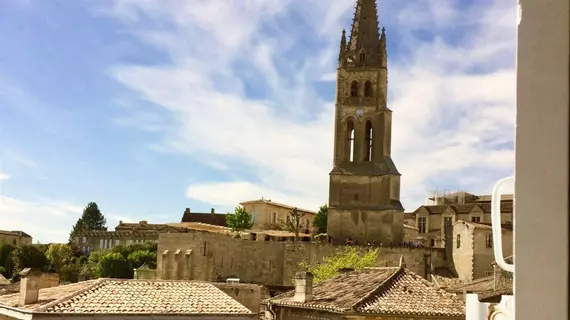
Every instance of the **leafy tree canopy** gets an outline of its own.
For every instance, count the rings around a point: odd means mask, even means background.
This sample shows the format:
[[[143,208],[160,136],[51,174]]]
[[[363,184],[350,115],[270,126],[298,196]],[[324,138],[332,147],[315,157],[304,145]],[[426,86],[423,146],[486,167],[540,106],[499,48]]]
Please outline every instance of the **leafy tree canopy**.
[[[105,252],[100,256],[99,261],[97,267],[97,272],[100,277],[113,278],[121,278],[128,279],[133,277],[133,270],[130,264],[120,253],[116,252]]]
[[[282,222],[284,229],[289,231],[290,232],[294,233],[295,237],[295,241],[297,241],[300,232],[302,227],[302,218],[305,214],[306,213],[300,211],[296,208],[293,208],[290,212],[290,213],[287,220]]]
[[[69,242],[73,242],[74,238],[83,232],[88,231],[107,231],[106,223],[106,219],[99,209],[97,204],[94,202],[90,202],[84,209],[81,217],[76,223],[73,227],[70,233]]]
[[[13,272],[12,252],[15,248],[16,247],[11,244],[6,243],[4,244],[0,244],[0,267],[2,270],[0,272],[4,277],[9,278],[12,276]]]
[[[48,267],[48,260],[45,254],[47,246],[34,244],[32,245],[22,245],[18,247],[12,251],[13,275],[19,273],[22,269],[27,268],[33,268],[41,270],[46,271]]]
[[[226,224],[234,231],[239,231],[251,229],[253,227],[252,216],[249,212],[247,212],[245,208],[241,206],[235,207],[234,214],[227,213],[226,218]]]
[[[315,217],[313,221],[313,225],[317,230],[318,235],[319,234],[328,232],[327,231],[328,210],[328,208],[327,204],[323,204],[325,205],[321,206]]]
[[[71,259],[73,254],[71,246],[67,244],[62,244],[54,243],[49,245],[48,249],[45,254],[46,257],[49,262],[51,269],[59,273],[65,265],[71,264]]]
[[[357,270],[378,265],[379,248],[367,250],[363,255],[354,247],[347,247],[342,251],[327,257],[320,263],[309,264],[305,261],[300,263],[299,266],[304,269],[314,274],[314,284],[334,277],[340,274],[340,269],[344,268],[348,268]]]

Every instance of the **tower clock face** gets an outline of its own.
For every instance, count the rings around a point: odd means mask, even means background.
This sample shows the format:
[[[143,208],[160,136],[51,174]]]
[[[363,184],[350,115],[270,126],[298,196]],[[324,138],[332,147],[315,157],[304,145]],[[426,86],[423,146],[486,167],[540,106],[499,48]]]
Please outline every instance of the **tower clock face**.
[[[357,109],[355,113],[358,118],[362,117],[364,115],[364,111],[361,109]]]

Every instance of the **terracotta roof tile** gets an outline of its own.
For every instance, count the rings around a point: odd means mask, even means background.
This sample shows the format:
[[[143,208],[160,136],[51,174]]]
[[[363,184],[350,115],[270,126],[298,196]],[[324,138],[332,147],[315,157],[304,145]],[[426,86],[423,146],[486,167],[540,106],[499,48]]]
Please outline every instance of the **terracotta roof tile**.
[[[313,300],[305,303],[291,301],[295,292],[289,292],[265,301],[281,306],[298,307],[336,312],[347,312],[353,310],[362,313],[420,316],[464,316],[465,310],[463,301],[458,297],[437,288],[427,281],[414,273],[404,268],[374,268],[342,274],[335,278],[313,285]]]
[[[447,291],[453,293],[477,293],[480,300],[482,300],[497,296],[504,295],[513,295],[513,286],[512,279],[504,279],[495,283],[495,276],[488,276],[483,278],[482,278],[469,282],[462,283],[445,289]]]
[[[89,280],[87,281],[47,288],[39,290],[39,298],[37,302],[20,307],[18,306],[19,302],[19,293],[14,293],[0,296],[0,305],[4,305],[10,307],[15,307],[27,310],[35,310],[46,304],[59,300],[86,288],[97,282],[99,280]],[[15,283],[18,289],[21,283]]]
[[[104,279],[99,279],[97,282],[72,296],[46,305],[41,308],[43,312],[60,313],[114,313],[118,314],[131,313],[144,314],[148,313],[161,314],[251,314],[251,311],[210,283],[194,281],[142,280]]]
[[[7,306],[39,312],[56,313],[63,313],[138,314],[251,314],[251,311],[210,283],[195,281],[150,280],[98,279],[39,290],[39,302],[21,307],[18,306],[19,294],[0,296],[0,303]]]

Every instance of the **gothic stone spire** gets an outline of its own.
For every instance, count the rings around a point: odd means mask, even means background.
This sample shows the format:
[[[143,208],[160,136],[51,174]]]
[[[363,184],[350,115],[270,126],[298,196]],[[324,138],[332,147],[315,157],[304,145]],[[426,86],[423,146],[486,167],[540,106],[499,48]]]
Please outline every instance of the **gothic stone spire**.
[[[348,59],[356,63],[361,63],[365,65],[381,65],[385,56],[385,50],[381,50],[385,47],[385,36],[384,31],[380,34],[376,0],[357,0],[347,51]]]

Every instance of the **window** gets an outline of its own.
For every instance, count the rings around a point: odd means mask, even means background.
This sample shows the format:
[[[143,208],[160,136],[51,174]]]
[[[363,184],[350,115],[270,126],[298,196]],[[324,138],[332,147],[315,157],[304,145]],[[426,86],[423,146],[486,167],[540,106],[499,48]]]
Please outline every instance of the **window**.
[[[356,202],[359,198],[359,195],[358,194],[354,194],[353,198]]]
[[[305,228],[308,230],[310,227],[310,221],[308,218],[305,223]]]
[[[367,97],[371,97],[373,96],[373,92],[372,83],[370,81],[366,81],[365,83],[364,90],[364,96]]]
[[[365,58],[365,53],[363,52],[361,52],[359,56],[360,60],[360,62],[364,62],[366,57]]]
[[[431,239],[430,244],[431,247],[435,247],[435,239]]]
[[[456,237],[456,248],[460,248],[461,244],[461,236],[459,233]]]
[[[373,147],[373,130],[371,121],[367,121],[366,124],[366,141],[367,149],[365,161],[370,162],[372,161]]]
[[[290,216],[288,216],[290,215],[286,216],[286,222],[289,223],[290,223]]]
[[[354,154],[355,150],[354,145],[354,133],[355,135],[354,125],[352,121],[350,121],[349,120],[347,129],[348,131],[348,145],[349,161],[352,162],[354,161]]]
[[[105,249],[104,244],[105,246],[104,239],[100,239],[100,246],[98,246],[102,249]]]
[[[353,97],[357,97],[358,95],[358,82],[356,81],[352,81],[350,88],[350,96]]]
[[[271,221],[273,224],[277,223],[277,216],[275,212],[272,212],[272,216]]]
[[[426,233],[427,217],[418,217],[418,225],[419,233]]]
[[[87,242],[87,238],[85,237],[83,237],[82,240],[83,243],[86,243]]]
[[[444,228],[446,228],[452,225],[452,217],[444,217]]]
[[[481,217],[472,217],[472,222],[476,223],[480,223],[481,221]]]
[[[116,246],[120,245],[120,240],[119,239],[115,239],[115,246]]]
[[[493,246],[493,240],[492,233],[488,233],[490,234],[486,234],[486,248],[492,248]]]

